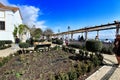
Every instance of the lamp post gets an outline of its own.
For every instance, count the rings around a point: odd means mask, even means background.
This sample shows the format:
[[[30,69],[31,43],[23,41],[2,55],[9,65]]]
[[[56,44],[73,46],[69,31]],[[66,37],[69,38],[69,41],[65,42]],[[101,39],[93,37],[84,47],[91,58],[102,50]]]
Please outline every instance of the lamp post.
[[[68,26],[68,39],[69,41],[69,36],[70,26]]]
[[[58,33],[60,33],[60,29],[58,29]],[[59,36],[58,34],[58,40],[59,38],[60,34]]]

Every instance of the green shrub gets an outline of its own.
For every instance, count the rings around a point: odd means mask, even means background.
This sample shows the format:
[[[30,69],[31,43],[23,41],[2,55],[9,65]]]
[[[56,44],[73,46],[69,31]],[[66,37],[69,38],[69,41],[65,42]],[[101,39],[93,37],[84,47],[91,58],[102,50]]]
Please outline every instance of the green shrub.
[[[10,40],[5,40],[5,44],[12,44],[12,41]]]
[[[19,43],[19,47],[22,48],[28,48],[29,46],[29,44],[24,42],[23,43]]]
[[[96,56],[97,56],[99,61],[99,65],[101,65],[103,62],[103,55],[100,54],[96,54]]]
[[[80,57],[83,58],[84,58],[85,52],[83,50],[79,50]]]
[[[53,50],[60,50],[60,46],[57,46],[56,44],[56,46],[51,49]]]
[[[94,65],[91,61],[87,61],[87,63],[88,67],[87,72],[91,72],[93,70],[94,66]]]
[[[56,44],[61,45],[63,44],[63,40],[59,39],[55,38],[57,39],[52,39],[52,43]]]
[[[49,80],[56,80],[55,75],[54,74],[50,74]]]
[[[88,51],[97,52],[98,52],[102,50],[102,42],[101,41],[93,40],[90,40],[86,41],[86,48]]]
[[[69,80],[69,77],[67,73],[59,73],[59,74],[56,80]]]
[[[102,63],[103,59],[102,57],[100,58],[98,57],[101,57],[97,55],[93,55],[92,60],[93,63],[95,67],[100,65]]]
[[[88,51],[85,51],[85,56],[87,59],[89,52]]]
[[[76,70],[78,78],[80,75],[82,75],[82,72],[81,65],[80,61],[79,61],[76,66]]]
[[[35,39],[34,42],[44,42],[46,40],[44,39],[39,39],[41,40]]]
[[[90,54],[90,59],[93,63],[95,67],[101,65],[103,62],[103,56],[100,54],[94,54],[96,55]]]
[[[70,44],[67,46],[75,48],[79,48],[79,50],[82,46],[79,44]]]
[[[10,40],[1,40],[0,43],[0,49],[5,49],[11,47],[11,45],[9,45],[13,42]],[[4,44],[9,44],[7,45]]]
[[[87,73],[88,67],[85,63],[82,63],[81,66],[82,74],[85,75],[83,74]]]
[[[7,63],[9,61],[9,57],[4,57],[2,61],[3,64]]]
[[[19,47],[23,49],[19,51],[21,52],[19,53],[27,53],[27,50],[24,50],[24,48],[28,48],[30,46],[29,43],[21,42],[23,43],[19,43]]]
[[[108,54],[113,54],[113,49],[114,48],[110,47],[108,49]]]
[[[62,45],[63,43],[63,41],[59,39],[56,41],[56,44]]]
[[[0,61],[0,67],[4,66],[3,65],[2,61],[1,63]]]
[[[11,59],[11,57],[9,55],[8,57],[0,58],[0,67],[1,67]]]
[[[63,46],[62,49],[63,50],[66,52],[69,52],[69,48],[67,46]]]
[[[5,42],[4,41],[0,41],[0,48],[4,47]]]
[[[107,53],[108,52],[108,48],[103,46],[102,50],[100,51],[103,53]]]
[[[113,46],[105,47],[104,45],[101,51],[102,53],[109,54],[113,54],[113,50],[112,52],[113,49]]]
[[[69,78],[69,80],[77,80],[77,73],[74,71],[70,71],[72,72],[68,72]]]
[[[74,54],[75,53],[75,49],[71,48],[69,48],[69,52]]]

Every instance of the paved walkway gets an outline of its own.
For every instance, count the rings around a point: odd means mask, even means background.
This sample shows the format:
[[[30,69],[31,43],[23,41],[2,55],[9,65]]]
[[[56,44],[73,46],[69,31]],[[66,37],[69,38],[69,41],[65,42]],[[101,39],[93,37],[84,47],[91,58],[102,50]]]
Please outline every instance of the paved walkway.
[[[0,50],[0,57],[6,57],[10,55],[11,54],[15,53],[15,52],[21,48],[18,47],[14,44],[12,44],[12,47],[6,49]]]
[[[120,67],[114,66],[115,62],[116,64],[117,62],[115,55],[111,55],[103,54],[105,63],[107,64],[102,67],[97,71],[87,78],[86,80],[120,80]],[[11,48],[5,49],[4,50],[0,50],[0,57],[5,57],[10,55],[11,54],[15,53],[19,48],[15,49],[15,45],[13,44]]]
[[[105,63],[107,64],[105,65],[98,70],[86,79],[87,80],[120,80],[120,67],[118,66],[113,65],[117,63],[117,61],[115,55],[111,55],[103,54]]]

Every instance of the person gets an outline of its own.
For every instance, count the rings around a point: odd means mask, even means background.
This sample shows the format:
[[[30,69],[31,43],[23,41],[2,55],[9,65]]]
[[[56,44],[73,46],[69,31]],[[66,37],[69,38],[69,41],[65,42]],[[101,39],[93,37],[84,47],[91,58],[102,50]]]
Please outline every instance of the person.
[[[80,39],[80,41],[84,41],[84,39],[83,34]]]
[[[120,40],[119,39],[115,39],[114,42],[114,46],[113,51],[115,54],[116,58],[118,62],[117,65],[119,65],[120,63]]]
[[[30,45],[33,46],[33,38],[31,36],[30,41]]]
[[[17,44],[19,44],[20,41],[18,37],[16,35],[15,42]]]
[[[67,36],[65,40],[66,46],[68,46],[68,40]]]
[[[97,37],[96,35],[95,40],[99,40],[98,35]]]
[[[80,41],[80,34],[78,37],[78,41]]]
[[[16,35],[15,42],[16,46],[14,47],[18,48],[18,45],[20,41],[20,40]]]

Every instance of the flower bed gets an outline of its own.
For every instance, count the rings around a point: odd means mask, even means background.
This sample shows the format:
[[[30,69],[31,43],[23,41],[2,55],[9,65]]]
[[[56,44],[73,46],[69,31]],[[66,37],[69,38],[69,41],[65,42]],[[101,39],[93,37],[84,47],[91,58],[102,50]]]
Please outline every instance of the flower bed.
[[[88,56],[87,53],[84,53],[84,58],[82,58],[83,56],[81,52],[78,54],[72,54],[68,52],[66,52],[62,50],[52,50],[52,51],[40,53],[24,54],[20,54],[20,55],[16,53],[17,54],[12,55],[4,60],[5,64],[5,65],[0,68],[0,80],[9,80],[7,79],[14,80],[27,80],[25,79],[32,80],[59,80],[72,80],[81,79],[96,68],[98,66],[100,66],[100,61],[102,61],[102,57],[101,59],[99,55],[94,55]]]

